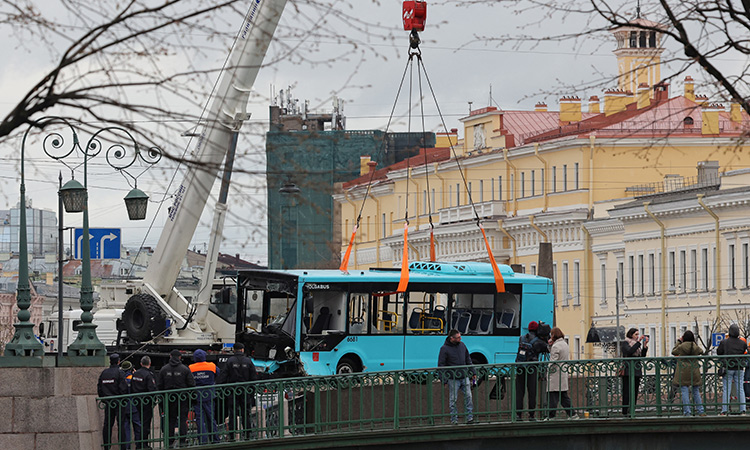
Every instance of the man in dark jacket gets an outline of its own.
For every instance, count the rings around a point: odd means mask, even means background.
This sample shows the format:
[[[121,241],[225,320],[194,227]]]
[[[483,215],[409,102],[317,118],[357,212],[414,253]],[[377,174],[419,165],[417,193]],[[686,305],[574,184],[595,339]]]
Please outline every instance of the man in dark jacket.
[[[233,388],[227,398],[227,407],[229,414],[229,440],[234,440],[237,420],[237,416],[240,416],[242,420],[242,430],[243,439],[249,438],[252,424],[251,417],[252,417],[251,410],[253,403],[252,391],[251,387],[245,385]],[[217,382],[219,384],[241,383],[258,380],[258,376],[254,365],[251,359],[244,355],[245,346],[241,343],[234,343],[234,349],[235,353],[227,360],[225,368],[219,374]]]
[[[196,419],[199,436],[201,444],[207,444],[209,436],[213,442],[218,442],[218,435],[216,435],[216,424],[214,418],[214,388],[205,388],[197,391],[197,401],[195,407]],[[196,386],[213,386],[216,382],[216,377],[220,371],[213,362],[206,362],[206,352],[201,349],[197,349],[194,353],[193,358],[195,362],[189,366],[195,380]]]
[[[746,402],[744,393],[742,387],[744,376],[743,372],[746,365],[745,357],[736,356],[726,362],[726,370],[723,381],[722,409],[720,415],[728,415],[729,405],[733,384],[737,388],[740,405],[740,414],[746,414]],[[732,324],[729,328],[728,337],[721,341],[717,349],[717,355],[746,355],[748,348],[747,343],[739,338],[740,331],[738,324]]]
[[[453,369],[441,371],[441,376],[448,385],[449,391],[449,406],[451,417],[451,424],[458,425],[458,414],[456,406],[457,398],[459,389],[463,392],[465,405],[465,410],[468,424],[473,423],[473,407],[470,376],[473,382],[476,378],[473,369],[470,368],[466,369]],[[458,330],[452,329],[449,334],[439,352],[438,363],[438,367],[471,366],[472,363],[468,349],[461,341],[461,334]]]
[[[114,353],[110,357],[110,367],[104,370],[98,379],[97,390],[99,397],[108,397],[128,394],[128,388],[126,379],[124,374],[120,369],[119,365],[120,359],[119,354]],[[118,423],[119,439],[123,450],[127,448],[127,437],[125,433],[126,428],[123,424],[123,416],[125,411],[118,400],[105,400],[103,435],[104,448],[110,448],[112,428],[115,423]]]
[[[522,412],[524,405],[524,393],[527,397],[528,409],[528,414],[531,421],[535,420],[535,412],[537,408],[537,379],[539,372],[539,368],[531,364],[524,364],[520,369],[522,372],[517,375],[516,382],[516,417],[518,421],[522,420]],[[535,321],[531,321],[528,326],[528,333],[520,337],[519,342],[519,352],[515,362],[534,362],[539,360],[539,355],[549,353],[548,345],[545,340],[537,336],[537,331],[540,325]]]
[[[170,390],[190,388],[195,386],[194,378],[189,368],[181,363],[181,355],[180,350],[171,350],[169,363],[160,370],[157,377],[157,386],[158,390]],[[175,394],[166,394],[167,404],[167,428],[166,432],[169,442],[172,443],[173,436],[175,427],[179,427],[179,433],[178,437],[181,445],[187,444],[187,417],[190,405],[190,401],[186,398],[180,399],[180,396]]]
[[[149,356],[143,356],[140,361],[141,367],[133,373],[130,384],[130,390],[132,394],[144,394],[138,395],[133,399],[134,410],[133,415],[133,421],[135,444],[136,449],[140,449],[149,447],[148,442],[153,415],[154,397],[146,394],[153,392],[157,390],[155,376],[150,368],[151,364],[151,360]]]

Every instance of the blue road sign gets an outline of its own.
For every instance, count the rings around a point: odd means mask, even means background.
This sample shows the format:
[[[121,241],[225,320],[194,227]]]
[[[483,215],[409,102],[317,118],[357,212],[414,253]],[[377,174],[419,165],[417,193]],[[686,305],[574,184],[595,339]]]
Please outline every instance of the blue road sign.
[[[90,256],[91,259],[120,259],[121,229],[105,228],[89,228]],[[81,259],[83,236],[83,232],[82,228],[76,228],[74,234],[74,259]]]
[[[723,333],[712,333],[712,346],[717,347],[718,347],[721,341],[725,338],[725,334]]]

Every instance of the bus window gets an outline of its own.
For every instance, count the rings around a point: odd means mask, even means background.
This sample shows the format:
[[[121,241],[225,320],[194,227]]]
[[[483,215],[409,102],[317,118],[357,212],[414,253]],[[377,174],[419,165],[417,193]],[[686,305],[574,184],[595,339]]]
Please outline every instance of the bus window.
[[[247,292],[247,296],[245,302],[245,306],[246,328],[256,332],[261,332],[262,312],[262,305],[263,291],[252,290]]]
[[[401,334],[403,330],[403,320],[402,316],[403,308],[403,294],[392,292],[376,292],[372,294],[372,302],[371,329],[373,334]]]
[[[345,310],[347,296],[345,290],[334,285],[326,285],[328,289],[322,290],[310,290],[306,300],[308,311],[308,318],[305,323],[307,334],[318,335],[323,334],[327,334],[333,331],[343,332],[346,328],[346,317],[343,313]]]
[[[520,293],[508,292],[500,293],[495,304],[495,334],[500,335],[520,335],[520,321],[521,301]]]
[[[471,289],[475,292],[456,292],[454,295],[454,302],[451,310],[450,323],[451,328],[456,329],[463,334],[470,335],[480,335],[493,334],[494,324],[496,319],[495,300],[495,293],[489,289]]]
[[[348,318],[349,334],[356,335],[367,334],[367,322],[369,301],[368,303],[369,294],[363,293],[351,293],[349,299]]]
[[[237,301],[236,286],[228,285],[214,285],[212,295],[208,309],[228,322],[234,324],[236,321]]]
[[[447,303],[448,293],[432,292],[410,291],[408,294],[408,301],[406,306],[407,328],[407,334],[443,334],[445,331],[445,314]]]

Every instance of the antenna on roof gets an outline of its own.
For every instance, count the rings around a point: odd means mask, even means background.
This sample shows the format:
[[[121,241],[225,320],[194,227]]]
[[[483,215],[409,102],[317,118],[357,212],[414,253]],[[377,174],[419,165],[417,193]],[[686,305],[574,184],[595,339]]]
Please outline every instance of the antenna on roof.
[[[638,0],[637,3],[636,15],[637,17],[635,18],[641,18],[640,9],[640,0]]]

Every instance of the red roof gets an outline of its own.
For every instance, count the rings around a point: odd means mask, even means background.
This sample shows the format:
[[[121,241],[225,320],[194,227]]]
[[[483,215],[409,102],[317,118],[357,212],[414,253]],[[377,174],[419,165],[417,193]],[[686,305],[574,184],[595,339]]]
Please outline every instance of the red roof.
[[[409,167],[420,167],[427,163],[427,164],[444,161],[450,159],[451,155],[451,148],[428,148],[426,149],[421,149],[419,155],[412,157],[391,165],[387,167],[376,170],[373,174],[366,174],[344,183],[343,186],[346,189],[356,186],[387,179],[387,174],[392,171],[400,170]]]

